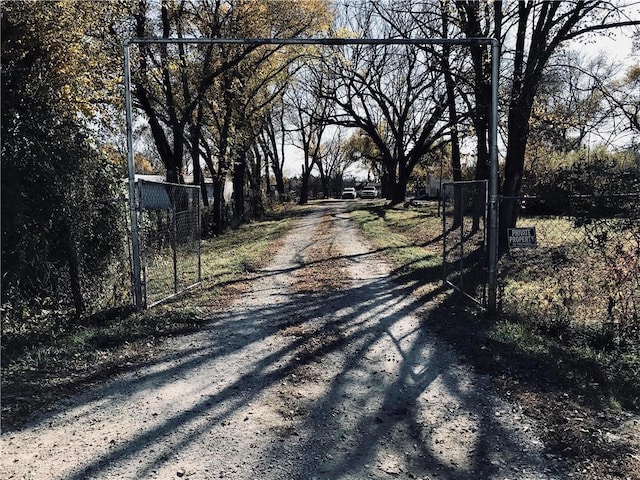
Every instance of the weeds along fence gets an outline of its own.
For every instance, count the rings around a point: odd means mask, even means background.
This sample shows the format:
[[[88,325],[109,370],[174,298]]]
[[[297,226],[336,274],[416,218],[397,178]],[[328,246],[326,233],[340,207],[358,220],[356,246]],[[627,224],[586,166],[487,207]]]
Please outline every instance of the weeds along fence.
[[[536,322],[540,327],[560,334],[570,326],[582,326],[586,328],[604,328],[610,332],[610,338],[640,338],[640,192],[618,195],[567,195],[560,211],[550,212],[543,198],[502,199],[502,204],[515,201],[520,213],[517,227],[536,229],[537,247],[512,247],[500,258],[499,270],[498,307],[502,312]]]
[[[129,200],[124,196],[102,201],[116,210],[116,224],[109,224],[109,232],[113,248],[110,255],[107,259],[107,269],[97,282],[98,289],[92,293],[87,292],[85,296],[92,304],[91,309],[95,315],[115,309],[130,309],[133,304],[133,299],[131,287],[131,254]]]
[[[12,272],[17,280],[3,285],[2,298],[2,327],[5,338],[19,338],[24,335],[39,334],[47,335],[69,325],[79,322],[94,322],[110,312],[130,309],[133,303],[131,288],[131,256],[129,228],[129,207],[127,197],[116,197],[84,201],[77,211],[69,211],[69,222],[67,227],[54,223],[46,234],[24,236],[23,252],[32,252],[28,255],[17,253]],[[23,276],[28,282],[20,281]]]
[[[200,205],[200,192],[198,186],[181,185],[138,180],[136,186],[138,194],[137,216],[140,253],[142,298],[145,306],[150,307],[198,284],[201,280],[201,261],[200,242],[201,238]]]

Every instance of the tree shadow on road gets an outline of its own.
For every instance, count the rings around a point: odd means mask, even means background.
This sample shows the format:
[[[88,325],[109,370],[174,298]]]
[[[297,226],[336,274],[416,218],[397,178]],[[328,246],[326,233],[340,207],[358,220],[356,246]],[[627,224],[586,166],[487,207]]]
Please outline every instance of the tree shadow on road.
[[[116,410],[140,408],[140,416],[147,416],[137,429],[123,434],[63,477],[70,480],[105,477],[124,471],[138,478],[150,478],[168,464],[178,466],[181,455],[188,451],[207,452],[210,471],[197,473],[204,478],[217,477],[235,468],[242,478],[287,479],[330,478],[388,478],[389,474],[411,479],[438,473],[446,478],[493,478],[511,456],[522,470],[544,471],[536,457],[522,452],[523,445],[518,431],[499,421],[504,406],[488,396],[484,380],[470,380],[470,371],[458,362],[451,348],[427,326],[434,318],[443,323],[451,312],[440,300],[448,295],[439,284],[418,296],[406,285],[416,280],[399,269],[387,277],[359,279],[349,288],[323,294],[307,293],[289,295],[286,300],[236,309],[215,316],[201,331],[148,363],[144,369],[133,371],[89,392],[35,422],[40,426],[59,413],[86,423],[108,405]],[[234,433],[245,430],[256,434],[254,446],[235,453]],[[281,400],[286,408],[274,407],[264,419],[249,416],[265,399]],[[146,401],[145,392],[157,392],[157,412],[136,403]],[[256,274],[255,282],[294,271],[293,267]],[[172,405],[171,395],[190,396],[188,409]],[[436,279],[440,269],[434,267],[421,272]],[[346,260],[359,261],[366,255],[346,255]],[[195,377],[199,380],[195,386],[185,381]]]

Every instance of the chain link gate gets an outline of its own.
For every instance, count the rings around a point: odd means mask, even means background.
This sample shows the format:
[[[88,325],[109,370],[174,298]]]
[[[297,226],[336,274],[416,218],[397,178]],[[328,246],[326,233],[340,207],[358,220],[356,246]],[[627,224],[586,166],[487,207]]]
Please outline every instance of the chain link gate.
[[[137,210],[138,230],[141,271],[140,296],[145,306],[150,307],[194,286],[201,282],[200,221],[200,188],[196,186],[163,183],[138,180],[137,185],[138,206]]]
[[[488,181],[479,181],[457,182],[443,184],[442,198],[443,206],[443,281],[484,307],[488,307],[487,295],[488,285],[488,245],[487,241],[488,193]]]

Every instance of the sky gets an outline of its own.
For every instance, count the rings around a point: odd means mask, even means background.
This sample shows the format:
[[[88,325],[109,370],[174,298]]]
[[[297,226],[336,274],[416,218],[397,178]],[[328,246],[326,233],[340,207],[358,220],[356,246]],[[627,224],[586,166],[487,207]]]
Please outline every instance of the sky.
[[[624,64],[627,65],[640,61],[640,53],[634,52],[632,38],[626,31],[617,33],[612,36],[602,36],[597,40],[595,44],[591,44],[585,45],[579,41],[574,42],[573,47],[582,50],[589,55],[596,55],[601,52],[606,53],[610,58],[614,58]]]

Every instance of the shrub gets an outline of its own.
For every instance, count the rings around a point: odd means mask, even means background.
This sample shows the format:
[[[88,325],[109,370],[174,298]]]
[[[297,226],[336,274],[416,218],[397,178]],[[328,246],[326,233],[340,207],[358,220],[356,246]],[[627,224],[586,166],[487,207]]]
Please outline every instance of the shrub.
[[[98,151],[90,137],[89,131],[77,114],[60,95],[65,80],[53,58],[55,54],[43,44],[37,35],[32,35],[23,17],[10,8],[2,17],[2,170],[2,301],[6,333],[7,321],[15,326],[29,318],[40,318],[40,312],[50,311],[63,316],[69,310],[78,315],[91,310],[95,300],[102,297],[103,279],[107,271],[113,268],[113,256],[122,252],[122,235],[126,227],[120,204],[110,200],[118,194],[115,169]]]

